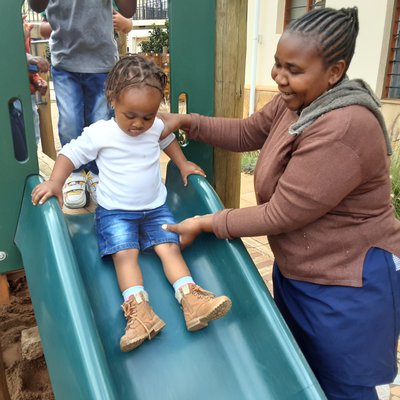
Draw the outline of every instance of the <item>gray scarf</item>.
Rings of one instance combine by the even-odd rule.
[[[323,94],[315,100],[308,106],[301,111],[299,119],[289,127],[289,133],[293,135],[299,135],[318,118],[330,111],[352,105],[360,105],[369,109],[375,116],[378,120],[382,128],[385,140],[388,155],[392,154],[391,144],[383,117],[380,108],[380,101],[376,96],[367,83],[360,79],[356,79],[350,80],[346,77],[337,85]]]

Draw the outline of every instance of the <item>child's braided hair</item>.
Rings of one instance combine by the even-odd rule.
[[[359,31],[358,8],[354,7],[352,8],[344,8],[337,10],[330,8],[315,9],[295,20],[290,24],[286,31],[290,33],[294,32],[303,34],[314,39],[318,46],[318,50],[326,65],[329,66],[340,60],[345,60],[346,64],[346,71],[349,66],[355,50],[356,40]]]
[[[158,89],[164,97],[164,91],[167,81],[167,77],[163,70],[152,61],[147,59],[140,55],[136,54],[129,54],[120,59],[110,71],[105,84],[105,94],[110,105],[113,100],[118,100],[119,97],[124,90],[130,87],[138,87],[149,86]]]

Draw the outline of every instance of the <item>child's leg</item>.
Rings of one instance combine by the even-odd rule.
[[[143,277],[138,263],[138,259],[139,249],[127,249],[118,252],[112,255],[113,260],[117,276],[118,283],[121,291],[123,294],[125,301],[129,299],[128,291],[131,291],[133,295],[135,291],[138,292],[141,290],[133,290],[133,288],[144,290],[143,285]]]
[[[212,293],[203,289],[195,284],[186,263],[183,258],[178,245],[175,243],[163,243],[153,247],[156,253],[160,257],[166,277],[173,286],[175,290],[175,296],[181,305],[183,310],[187,328],[190,331],[195,331],[203,328],[207,326],[209,321],[221,318],[231,309],[231,301],[228,297],[224,296],[217,297]]]
[[[121,351],[126,352],[130,351],[142,344],[146,339],[150,340],[162,330],[165,324],[154,312],[149,304],[148,295],[143,286],[143,278],[138,261],[139,249],[127,249],[118,252],[112,255],[120,289],[124,297],[124,302],[122,306],[127,322],[125,334],[121,337],[120,344]]]
[[[172,285],[180,279],[186,277],[191,277],[191,274],[183,257],[178,245],[174,243],[163,243],[154,247],[154,250],[161,259],[165,275],[170,283]]]

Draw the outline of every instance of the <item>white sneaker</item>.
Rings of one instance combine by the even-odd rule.
[[[84,170],[79,172],[73,172],[68,178],[63,188],[63,195],[64,205],[68,208],[74,209],[83,207],[87,204],[87,199],[85,190],[86,182],[86,174]]]
[[[95,174],[90,171],[88,171],[86,175],[86,189],[88,192],[90,196],[91,201],[97,204],[97,192],[96,194],[97,185],[99,181],[98,175]]]

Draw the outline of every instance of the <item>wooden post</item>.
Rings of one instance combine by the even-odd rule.
[[[51,108],[50,89],[48,76],[47,75],[48,89],[45,96],[42,96],[42,104],[38,105],[38,110],[40,122],[41,143],[42,147],[42,151],[48,156],[54,160],[57,158],[57,153],[55,148],[51,114]]]
[[[10,400],[10,397],[8,389],[3,361],[2,356],[1,345],[0,347],[0,400]]]
[[[45,74],[41,74],[42,78],[47,80],[48,88],[45,96],[42,96],[42,103],[38,106],[38,110],[40,122],[40,131],[42,150],[45,154],[54,160],[56,159],[57,155],[54,142],[54,137],[51,113],[50,85],[49,81],[49,73]],[[39,43],[36,50],[38,55],[45,58],[46,56],[46,43]]]
[[[7,278],[7,275],[3,274],[1,274],[0,277],[0,305],[9,304],[10,302],[10,293],[9,286]]]
[[[243,114],[246,43],[247,21],[247,8],[248,0],[216,0],[216,49],[215,72],[215,116],[241,118]],[[228,208],[232,207],[237,208],[240,204],[241,153],[234,153],[218,149],[214,149],[214,166],[215,188],[223,203]]]

